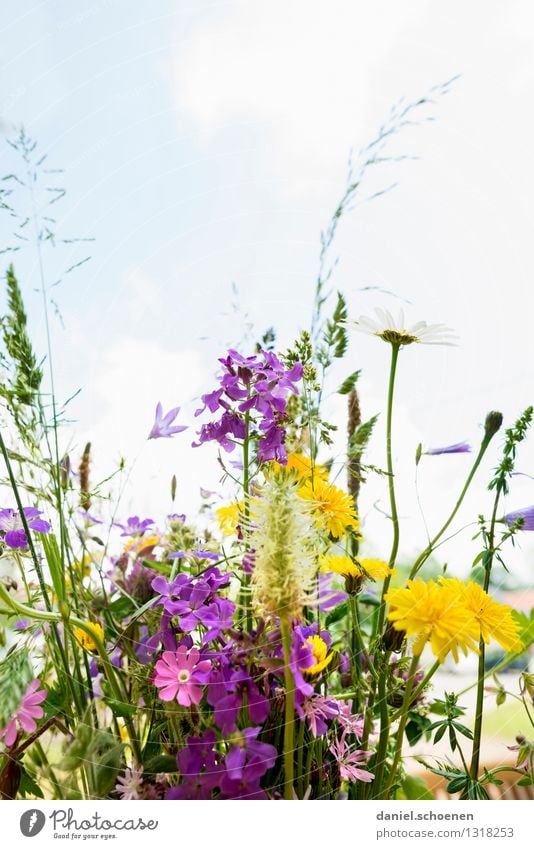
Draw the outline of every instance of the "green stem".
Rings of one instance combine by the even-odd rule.
[[[445,523],[437,533],[417,559],[409,575],[409,580],[413,579],[431,554],[436,544],[446,531],[454,519],[459,510],[477,470],[494,434],[490,433],[484,436],[477,456],[475,460],[462,490],[451,513]]]
[[[301,800],[304,795],[304,785],[303,765],[304,755],[304,744],[305,722],[301,721],[299,726],[297,742],[297,778],[298,796]]]
[[[123,690],[121,680],[110,661],[104,644],[90,624],[74,616],[64,617],[59,613],[48,611],[41,611],[20,603],[10,596],[4,585],[0,581],[0,599],[13,610],[22,615],[35,620],[49,622],[56,626],[61,622],[70,629],[74,627],[80,629],[90,636],[95,645],[104,669],[104,673],[112,691],[113,696],[118,702],[128,702],[128,694]],[[141,763],[141,753],[135,730],[130,717],[125,717],[124,721],[130,737],[132,747],[137,763]]]
[[[472,756],[470,772],[474,782],[478,779],[483,716],[484,685],[485,673],[485,642],[481,635],[479,646],[479,653],[477,683],[477,696],[475,712],[475,723],[474,727]],[[483,588],[486,593],[488,591],[494,555],[495,535],[495,527],[498,507],[501,491],[498,486],[495,498],[488,535],[488,557],[485,563],[485,572]]]
[[[391,344],[391,358],[387,402],[386,447],[388,483],[391,519],[393,527],[393,537],[389,563],[390,568],[394,568],[399,546],[400,532],[396,500],[392,448],[392,429],[393,401],[397,363],[400,346],[396,344]],[[381,633],[384,625],[386,604],[385,599],[391,579],[391,572],[384,580],[379,611],[377,627],[377,634]]]
[[[412,693],[415,676],[420,656],[417,655],[413,657],[409,670],[408,678],[404,695],[399,725],[396,735],[395,751],[387,785],[384,791],[384,797],[387,798],[387,795],[394,783],[397,771],[402,754],[402,750],[405,730],[407,725],[409,709],[413,699]]]
[[[285,694],[284,750],[284,799],[289,800],[294,799],[294,701],[295,694],[293,677],[290,667],[291,637],[291,631],[289,623],[286,617],[280,617],[280,624],[284,656]]]

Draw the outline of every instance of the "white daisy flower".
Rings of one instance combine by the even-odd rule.
[[[390,344],[403,346],[415,343],[441,345],[454,345],[456,338],[447,326],[440,324],[428,324],[424,321],[417,322],[410,327],[406,327],[403,309],[399,312],[396,318],[387,309],[375,308],[376,318],[361,316],[355,321],[351,322],[355,329],[368,334],[377,336]]]

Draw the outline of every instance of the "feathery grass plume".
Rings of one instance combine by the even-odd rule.
[[[299,618],[312,590],[317,569],[314,541],[317,535],[314,523],[307,506],[297,495],[299,483],[295,475],[279,473],[268,479],[260,497],[254,500],[252,507],[253,529],[251,533],[251,546],[255,551],[255,565],[252,577],[252,592],[253,604],[263,617],[279,616],[289,621]]]
[[[12,650],[0,663],[0,729],[4,728],[13,717],[20,703],[29,684],[35,676],[32,669],[27,648]]]
[[[348,447],[347,478],[347,488],[350,495],[352,495],[356,510],[361,480],[361,453],[353,450],[352,441],[354,436],[361,424],[361,412],[358,394],[354,387],[350,392],[348,398]]]
[[[80,494],[80,507],[85,510],[89,510],[91,505],[90,484],[89,472],[90,464],[91,442],[87,443],[83,452],[79,468]]]
[[[5,347],[14,368],[10,389],[2,388],[2,393],[12,408],[21,405],[32,405],[39,392],[42,379],[42,370],[39,366],[27,330],[27,317],[22,296],[12,264],[6,271],[7,298],[8,312],[1,320],[2,334]]]

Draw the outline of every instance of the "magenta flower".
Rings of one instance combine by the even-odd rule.
[[[155,665],[156,675],[154,679],[155,687],[160,688],[159,697],[164,701],[171,701],[175,700],[181,705],[187,707],[193,704],[199,704],[202,698],[203,693],[201,685],[207,683],[207,676],[211,666],[211,660],[200,660],[200,651],[196,648],[192,648],[188,651],[182,644],[175,652],[165,651]]]
[[[19,512],[9,508],[0,510],[0,530],[5,531],[4,541],[7,546],[13,549],[26,548],[28,545],[28,540],[24,528],[21,517]],[[29,528],[40,533],[48,533],[50,530],[50,524],[44,520],[37,518],[42,512],[35,508],[31,507],[24,507],[23,511],[27,524]]]
[[[344,732],[339,740],[336,739],[333,744],[329,749],[335,758],[339,766],[341,778],[353,782],[358,781],[369,782],[373,780],[374,775],[368,771],[361,768],[366,762],[369,753],[358,749],[352,751],[346,740],[346,732]]]
[[[148,437],[149,439],[168,438],[187,429],[187,426],[181,426],[172,424],[176,418],[181,408],[177,407],[172,409],[164,415],[162,405],[158,402],[156,410],[154,423]]]
[[[469,453],[472,449],[468,442],[461,442],[442,447],[428,449],[422,453],[428,455],[454,454],[457,453]]]
[[[4,738],[5,745],[9,748],[13,746],[17,738],[17,723],[25,733],[33,733],[37,727],[35,720],[43,717],[44,713],[43,709],[40,705],[47,698],[47,693],[45,689],[39,690],[40,683],[39,679],[34,679],[28,686],[19,707],[4,729],[0,730],[0,738]]]
[[[525,531],[534,531],[534,505],[528,507],[519,509],[511,512],[505,515],[502,520],[510,527],[511,527],[519,521],[517,520],[523,520],[519,528],[519,529]]]

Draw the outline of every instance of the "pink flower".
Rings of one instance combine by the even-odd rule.
[[[161,688],[159,696],[163,701],[171,701],[176,698],[178,704],[188,707],[192,704],[199,704],[202,698],[202,687],[198,685],[207,683],[207,675],[211,667],[211,660],[199,660],[201,654],[197,648],[188,649],[182,645],[175,652],[165,651],[155,665],[156,676],[153,681],[156,687]]]
[[[140,800],[143,780],[143,767],[138,767],[133,764],[130,768],[126,768],[124,775],[119,777],[115,786],[114,791],[119,795],[122,800]]]
[[[351,750],[347,744],[345,738],[347,732],[343,732],[340,740],[336,740],[329,750],[334,756],[340,768],[340,774],[342,778],[351,782],[359,781],[368,782],[373,781],[374,775],[368,771],[361,768],[365,764],[370,753],[362,750]]]
[[[27,733],[33,733],[37,727],[35,720],[43,717],[44,713],[43,708],[39,705],[47,698],[47,693],[44,689],[38,690],[40,683],[39,679],[34,679],[29,685],[22,699],[20,706],[4,729],[0,730],[0,738],[4,737],[4,741],[7,747],[11,748],[14,744],[17,738],[17,723]]]

